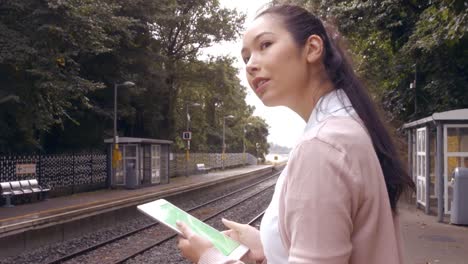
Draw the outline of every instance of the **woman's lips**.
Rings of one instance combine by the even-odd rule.
[[[257,93],[255,94],[260,94],[264,93],[265,90],[267,85],[269,84],[270,80],[266,80],[268,81],[265,81],[260,85],[256,88],[255,92]]]

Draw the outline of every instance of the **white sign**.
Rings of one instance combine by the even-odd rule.
[[[36,172],[36,164],[17,164],[16,167],[16,175],[31,174],[35,174]]]
[[[185,131],[184,133],[183,131],[182,138],[184,140],[191,140],[191,132],[187,131]]]

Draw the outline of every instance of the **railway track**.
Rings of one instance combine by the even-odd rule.
[[[140,228],[112,238],[97,244],[78,250],[72,253],[45,263],[50,264],[70,262],[71,263],[91,263],[90,259],[99,259],[99,263],[122,263],[127,260],[163,243],[174,238],[175,234],[167,228],[161,226],[156,221]],[[222,196],[216,198],[187,210],[196,217],[204,221],[207,221],[240,204],[247,201],[253,197],[265,192],[273,187],[274,183],[269,185],[259,191],[253,193],[238,201],[227,206],[220,210],[213,210],[214,204],[219,203],[227,199],[235,200],[243,192],[247,192],[252,189],[269,181],[275,182],[274,178],[280,174],[276,173],[271,176]],[[108,256],[100,258],[104,252],[116,252],[112,256]]]
[[[149,244],[145,247],[139,249],[125,256],[114,262],[112,263],[119,264],[124,263],[128,260],[146,252],[147,251],[152,249],[164,243],[176,238],[177,234],[170,232],[173,234],[168,235]],[[261,194],[273,187],[275,186],[273,185],[269,187],[257,192],[252,195],[245,198],[233,204],[206,217],[199,219],[205,222],[212,219],[229,210],[249,200],[253,197]]]

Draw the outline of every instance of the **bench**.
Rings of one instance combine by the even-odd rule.
[[[200,163],[196,164],[197,171],[199,171],[203,173],[207,173],[213,168],[207,167],[206,167],[204,163]]]
[[[38,199],[43,200],[47,200],[47,195],[50,190],[50,187],[43,187],[39,186],[38,182],[35,178],[31,180],[24,180],[20,181],[4,182],[0,183],[1,190],[1,194],[6,200],[5,207],[13,207],[11,200],[12,197],[23,196],[27,196],[31,197],[34,193],[38,195]]]
[[[35,179],[31,179],[33,180],[28,180],[31,189],[34,193],[38,193],[39,197],[40,195],[41,200],[47,200],[48,194],[51,189],[49,186],[39,186],[38,181]]]

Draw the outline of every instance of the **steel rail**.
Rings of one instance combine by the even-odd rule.
[[[175,232],[174,234],[167,236],[148,245],[143,248],[136,251],[115,262],[112,263],[116,264],[120,264],[155,247],[160,245],[178,236]],[[265,192],[275,186],[276,185],[272,185],[251,195],[251,196],[245,198],[231,205],[200,220],[204,222],[205,222],[212,219],[217,216],[223,213],[256,196],[261,194],[261,193]],[[258,215],[254,218],[254,220],[262,216]]]
[[[248,225],[251,225],[257,221],[262,218],[265,213],[265,210],[258,215],[252,219],[248,222]]]
[[[48,264],[56,264],[61,263],[74,258],[85,254],[102,247],[140,232],[155,226],[159,224],[159,222],[155,222],[128,232],[109,239],[91,246],[87,247],[83,249],[80,249],[67,255],[60,257],[45,263]],[[260,184],[277,176],[280,172],[273,173],[274,174],[254,183],[237,190],[231,192],[222,196],[215,198],[204,203],[196,206],[187,210],[188,213],[215,202],[243,191],[256,186]]]

